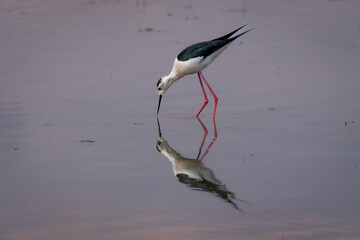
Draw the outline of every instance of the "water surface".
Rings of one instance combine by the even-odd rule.
[[[358,239],[360,235],[359,187],[360,141],[360,28],[359,19],[360,5],[358,1],[220,1],[120,1],[114,0],[44,1],[40,0],[18,1],[5,0],[0,3],[0,172],[0,239],[259,239]],[[246,23],[256,28],[236,41],[203,72],[219,98],[216,122],[212,118],[213,98],[198,119],[194,116],[204,101],[196,75],[185,77],[170,88],[164,97],[158,121],[156,117],[157,97],[155,86],[160,77],[169,73],[175,56],[188,45],[221,36]]]

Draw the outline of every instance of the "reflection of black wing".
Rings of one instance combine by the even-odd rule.
[[[177,174],[178,179],[181,183],[185,184],[194,190],[199,191],[204,191],[215,194],[217,196],[223,199],[229,203],[233,205],[234,208],[239,209],[237,205],[232,200],[236,199],[234,193],[227,190],[224,185],[218,185],[210,182],[204,179],[202,180],[194,179],[185,174]]]

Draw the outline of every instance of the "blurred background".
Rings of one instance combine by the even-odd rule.
[[[359,239],[360,158],[360,2],[356,0],[275,1],[201,0],[197,1],[131,0],[0,0],[0,238],[5,240],[30,239],[295,239]],[[178,53],[191,44],[217,38],[245,24],[256,29],[235,40],[203,73],[219,98],[216,121],[212,120],[213,98],[209,95],[210,103],[197,120],[195,116],[204,100],[196,75],[187,76],[173,85],[164,96],[157,124],[156,111],[158,97],[155,86],[159,78],[168,74]],[[215,178],[194,179],[194,173]],[[207,153],[199,163],[197,155]],[[177,166],[184,166],[179,172]]]

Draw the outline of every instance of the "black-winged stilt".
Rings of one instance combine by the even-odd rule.
[[[157,90],[159,95],[159,99],[157,113],[158,114],[162,98],[163,95],[170,86],[177,80],[181,78],[186,75],[197,73],[204,96],[205,100],[203,105],[200,109],[196,115],[196,117],[198,116],[207,104],[208,100],[202,81],[203,79],[213,96],[215,101],[214,109],[213,113],[213,117],[215,117],[216,110],[218,99],[214,92],[206,80],[201,71],[205,68],[221,53],[226,49],[232,41],[244,34],[248,32],[253,29],[245,31],[240,31],[245,25],[219,38],[214,39],[210,41],[202,42],[192,45],[184,49],[176,58],[174,62],[172,70],[169,75],[163,77],[158,80],[157,85]]]

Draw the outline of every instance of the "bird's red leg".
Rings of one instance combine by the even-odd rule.
[[[215,104],[214,104],[213,119],[215,116],[218,100],[218,97],[216,96],[214,92],[210,86],[201,72],[201,71],[198,72],[199,80],[201,75],[201,77],[204,81],[207,86],[212,94],[214,98]],[[204,87],[203,90],[204,92]],[[199,114],[201,111],[198,113]],[[201,83],[201,80],[200,81]],[[202,83],[201,84],[202,86]]]
[[[204,103],[203,105],[196,115],[197,118],[201,112],[208,103],[208,99],[206,93],[206,92],[203,85],[200,74],[202,73],[200,72],[198,72],[199,81],[204,95]]]

